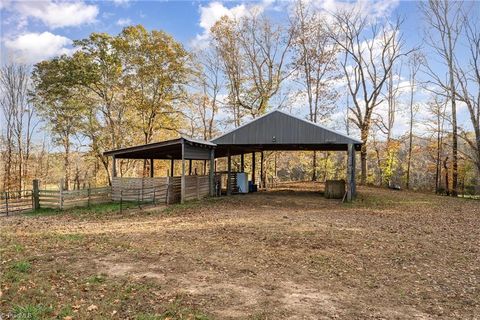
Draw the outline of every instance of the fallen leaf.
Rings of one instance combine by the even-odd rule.
[[[89,311],[97,310],[99,308],[97,306],[92,304],[93,305],[91,305],[86,309]]]

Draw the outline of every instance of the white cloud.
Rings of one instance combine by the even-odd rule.
[[[49,32],[45,32],[41,33],[28,33],[21,35],[14,39],[5,39],[5,45],[10,55],[17,61],[25,63],[35,63],[48,58],[58,55],[72,53],[73,49],[69,48],[72,42],[70,39],[62,36],[53,34]]]
[[[251,6],[247,6],[244,4],[240,4],[230,8],[225,7],[221,2],[215,1],[211,2],[206,6],[200,6],[200,19],[199,24],[203,31],[201,34],[197,34],[196,38],[192,42],[192,47],[204,47],[210,36],[210,31],[217,21],[226,16],[233,19],[239,19],[249,14],[259,14],[265,10],[273,2],[270,0],[264,0],[263,2]]]
[[[113,0],[113,3],[118,6],[127,6],[129,4],[130,0]]]
[[[15,9],[19,12],[21,16],[31,18],[37,19],[52,29],[73,26],[78,26],[86,23],[90,23],[94,22],[99,12],[99,8],[95,5],[87,4],[82,1],[69,2],[65,1],[60,2],[48,0],[49,1],[21,1],[17,3]]]
[[[0,0],[0,10],[3,9],[5,9],[9,7],[11,3],[11,0]]]
[[[399,0],[357,0],[353,1],[337,0],[314,0],[315,6],[321,10],[324,10],[328,12],[336,12],[342,10],[352,11],[359,12],[373,20],[388,17],[392,12],[399,4]]]
[[[116,24],[119,26],[124,26],[131,25],[132,23],[131,19],[129,18],[122,18],[118,20],[117,20]]]

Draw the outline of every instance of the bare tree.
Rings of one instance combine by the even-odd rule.
[[[217,22],[212,29],[212,44],[216,49],[219,61],[222,65],[228,84],[229,102],[234,112],[234,121],[236,126],[240,125],[240,119],[243,113],[250,114],[253,118],[265,112],[272,97],[277,94],[284,80],[290,75],[293,70],[287,68],[287,59],[291,49],[293,33],[260,14],[253,12],[237,20],[224,17]]]
[[[457,96],[457,90],[455,80],[455,48],[464,25],[464,18],[461,12],[463,3],[459,1],[437,0],[430,0],[427,2],[421,2],[420,7],[424,14],[424,18],[428,25],[427,38],[428,43],[443,61],[447,69],[448,80],[446,80],[430,67],[428,69],[434,83],[438,85],[445,92],[444,95],[448,97],[451,103],[452,131],[452,196],[457,196],[458,172],[458,138],[457,115],[457,108],[456,104]]]
[[[196,59],[198,62],[199,66],[196,79],[199,93],[194,98],[194,111],[197,115],[201,124],[202,138],[205,140],[209,140],[213,138],[215,127],[215,118],[218,112],[219,107],[221,103],[219,98],[220,92],[223,87],[221,81],[221,67],[215,57],[215,53],[208,49],[204,49],[196,54]]]
[[[435,151],[435,168],[436,166],[435,175],[435,192],[439,194],[441,187],[441,182],[442,160],[441,160],[444,155],[443,149],[445,129],[445,120],[447,119],[448,115],[446,111],[447,101],[441,100],[441,96],[435,95],[432,100],[427,103],[427,109],[430,114],[433,115],[433,119],[426,124],[435,137],[436,144]],[[446,189],[448,189],[448,182],[446,182]],[[448,161],[448,157],[445,157],[446,161]]]
[[[381,93],[392,69],[399,59],[414,50],[404,51],[404,42],[400,31],[401,19],[383,24],[378,23],[370,23],[367,17],[355,12],[347,12],[343,11],[334,15],[335,21],[335,26],[331,28],[331,36],[341,49],[343,56],[340,62],[347,82],[347,86],[353,101],[353,105],[350,109],[352,115],[351,120],[360,130],[362,143],[361,154],[361,183],[365,185],[367,176],[367,145],[372,122],[373,111],[382,101]]]
[[[468,48],[469,59],[465,67],[461,67],[459,62],[456,63],[457,67],[455,71],[455,79],[459,86],[459,90],[455,91],[457,99],[466,104],[474,134],[470,135],[467,131],[462,130],[460,136],[469,146],[473,152],[471,159],[476,166],[478,175],[480,176],[480,31],[475,19],[466,19],[465,29],[466,41]]]
[[[301,84],[301,93],[306,95],[309,109],[309,120],[315,123],[323,120],[332,113],[335,107],[333,102],[337,99],[338,95],[333,85],[333,81],[339,78],[340,74],[338,69],[337,60],[338,47],[329,35],[328,31],[325,27],[327,22],[325,16],[314,10],[310,4],[300,0],[295,5],[291,19],[291,30],[294,31],[293,44],[294,55],[293,60],[294,67],[298,72],[297,82]],[[314,150],[312,160],[313,164],[312,181],[317,180],[317,154]]]
[[[424,60],[422,55],[418,52],[413,54],[409,60],[409,85],[410,89],[409,104],[409,140],[407,160],[406,184],[406,188],[410,189],[410,176],[412,155],[413,143],[413,131],[414,119],[416,111],[414,100],[414,96],[417,84],[416,81],[417,75]]]
[[[29,160],[31,153],[32,137],[36,124],[32,122],[34,113],[28,101],[29,79],[29,69],[27,65],[10,64],[3,66],[0,70],[0,84],[1,98],[0,102],[6,126],[3,138],[6,146],[4,156],[4,189],[8,190],[14,187],[20,189],[25,188],[25,181],[27,177]],[[12,178],[16,176],[16,181]]]

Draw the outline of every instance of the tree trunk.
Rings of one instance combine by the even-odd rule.
[[[362,143],[361,150],[360,155],[361,153],[361,180],[360,184],[362,185],[366,185],[367,175],[367,146],[369,126],[363,126],[361,132],[361,137]]]
[[[447,162],[448,164],[448,158],[447,156],[444,160],[443,164],[445,171],[445,191],[447,196],[450,195],[449,182],[449,172]]]
[[[65,137],[64,138],[64,149],[65,147],[64,162],[65,171],[64,182],[64,186],[63,186],[65,190],[69,190],[70,170],[70,144],[69,137],[67,136]]]

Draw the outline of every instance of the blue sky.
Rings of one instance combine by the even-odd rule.
[[[233,10],[242,6],[263,5],[265,14],[274,15],[280,18],[284,17],[290,2],[284,1],[242,2],[238,1],[221,2],[197,1],[137,1],[129,0],[95,1],[68,1],[45,0],[23,1],[1,0],[1,42],[2,62],[11,57],[19,59],[19,54],[27,62],[32,63],[59,53],[67,52],[70,47],[70,41],[87,37],[91,32],[105,32],[113,34],[119,33],[123,26],[130,24],[142,24],[148,29],[161,29],[173,35],[177,40],[182,42],[186,47],[190,47],[197,37],[206,31],[200,23],[213,24],[220,14],[226,10]],[[422,20],[418,18],[417,2],[399,2],[395,0],[379,0],[367,5],[372,8],[382,8],[388,6],[385,10],[379,9],[380,13],[385,15],[398,13],[406,18],[403,29],[408,45],[418,44],[421,39]],[[341,1],[325,0],[320,0],[321,6],[330,6],[335,2],[342,3]]]
[[[222,2],[218,1],[145,1],[123,0],[99,1],[75,0],[70,1],[58,0],[45,0],[23,1],[1,0],[1,62],[16,60],[32,64],[59,54],[72,52],[71,40],[86,38],[91,32],[104,32],[117,35],[125,25],[142,24],[148,29],[159,29],[170,33],[188,49],[208,37],[208,29],[224,14],[239,16],[249,7],[257,6],[274,19],[288,23],[287,16],[288,8],[292,2],[287,1],[263,0],[255,2],[235,1]],[[423,45],[424,49],[429,48],[421,43],[425,26],[416,1],[382,0],[354,0],[350,1],[334,0],[311,0],[321,10],[333,10],[338,7],[358,5],[368,15],[380,19],[398,15],[405,19],[401,29],[408,48]],[[401,114],[398,118],[397,133],[405,133],[407,123]],[[459,110],[460,121],[468,123],[465,111]],[[341,101],[336,116],[340,124],[342,115]],[[478,2],[473,5],[478,9]],[[424,99],[419,93],[419,100]]]

